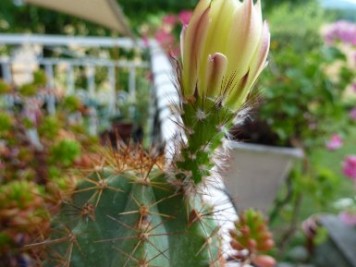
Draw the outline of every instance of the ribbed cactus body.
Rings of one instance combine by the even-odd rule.
[[[211,217],[211,210],[203,205],[199,194],[188,193],[183,184],[171,183],[164,174],[153,171],[145,179],[132,170],[117,174],[113,171],[100,171],[85,180],[78,186],[73,198],[73,202],[65,204],[59,217],[54,223],[54,228],[49,247],[50,254],[45,265],[50,266],[92,267],[151,266],[173,267],[190,266],[218,266],[220,256],[219,243],[217,236],[217,227]]]

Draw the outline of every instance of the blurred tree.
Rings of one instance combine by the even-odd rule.
[[[18,1],[10,0],[0,0],[0,32],[16,33],[31,32],[47,34],[78,34],[85,35],[89,34],[102,35],[106,35],[110,32],[101,27],[78,18],[53,11],[31,5],[18,3]]]
[[[173,12],[177,12],[183,9],[193,9],[196,4],[199,0],[179,0],[181,1],[173,0],[118,0],[119,4],[121,5],[125,12],[129,17],[133,16],[137,16],[139,14],[155,13],[158,11]]]
[[[283,4],[287,3],[295,5],[296,3],[297,5],[302,4],[308,2],[316,2],[316,0],[307,0],[309,1],[301,0],[264,0],[260,1],[262,2],[263,9],[268,12],[277,6],[281,4]]]
[[[21,1],[11,0],[0,0],[0,32],[31,32],[47,34],[52,34],[105,35],[109,35],[110,31],[96,25],[75,17],[27,4],[21,4]],[[199,0],[182,0],[178,1],[174,0],[117,0],[125,14],[134,26],[139,25],[146,21],[147,17],[153,14],[165,12],[171,12],[176,13],[184,9],[192,9]]]
[[[276,41],[279,47],[292,47],[297,51],[308,51],[321,44],[322,40],[320,37],[320,30],[323,24],[329,21],[333,20],[333,16],[325,11],[315,0],[311,0],[307,2],[296,6],[293,1],[293,4],[289,3],[289,0],[284,0],[282,4],[277,5],[269,11],[267,15],[265,16],[270,26],[272,38],[272,51],[275,51]],[[272,1],[274,0],[267,0]]]

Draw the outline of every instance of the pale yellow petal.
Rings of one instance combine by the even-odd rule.
[[[260,14],[253,5],[253,0],[246,0],[241,7],[236,11],[234,15],[234,19],[229,36],[229,39],[227,43],[228,47],[226,55],[229,59],[229,70],[228,75],[235,75],[236,79],[240,79],[247,71],[249,66],[248,65],[258,44],[260,37],[262,29],[262,22]]]
[[[263,31],[260,44],[251,63],[251,68],[250,66],[251,74],[251,75],[247,85],[248,88],[251,88],[257,79],[258,77],[265,67],[270,45],[270,34],[268,25],[265,21]]]
[[[209,56],[208,59],[207,70],[206,81],[207,85],[206,96],[211,97],[213,97],[218,96],[222,89],[223,80],[226,74],[228,60],[227,60],[226,56],[220,53],[216,53],[214,54]]]
[[[233,93],[229,95],[227,101],[227,105],[235,109],[241,106],[245,101],[253,85],[264,68],[266,64],[266,60],[268,55],[270,43],[270,34],[268,24],[264,22],[262,33],[260,37],[260,42],[259,42],[253,57],[250,62],[248,70],[240,81],[239,85],[235,88]]]
[[[183,91],[186,96],[189,96],[193,94],[197,83],[197,67],[199,58],[208,32],[209,20],[210,1],[205,0],[201,0],[198,5],[194,11],[190,22],[186,30],[184,38],[183,51]]]
[[[186,32],[187,27],[185,24],[182,28],[180,35],[180,52],[181,58],[183,58],[184,50],[184,43]]]
[[[198,75],[199,79],[198,84],[199,92],[202,93],[206,88],[205,80],[206,74],[206,65],[208,57],[213,54],[218,52],[225,54],[227,40],[228,38],[228,34],[233,18],[234,11],[238,6],[243,4],[241,2],[234,0],[215,0],[211,2],[211,7],[209,16],[210,22],[208,35],[206,41],[202,55],[201,59],[198,65]]]

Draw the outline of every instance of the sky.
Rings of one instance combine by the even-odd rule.
[[[344,9],[352,8],[356,8],[356,0],[320,0],[323,6],[327,7],[336,8],[346,8]]]

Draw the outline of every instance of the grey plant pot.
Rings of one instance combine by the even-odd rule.
[[[314,251],[313,257],[313,261],[315,264],[315,266],[322,267],[356,267],[356,228],[353,226],[347,225],[341,221],[338,217],[331,215],[321,215],[318,220],[319,224],[327,230],[328,234],[328,238],[322,243],[317,245]]]
[[[249,208],[255,208],[260,210],[266,212],[270,209],[276,197],[278,189],[285,179],[290,171],[294,163],[299,159],[303,158],[303,150],[295,148],[284,148],[253,144],[246,144],[233,141],[229,141],[228,144],[230,151],[229,167],[224,176],[224,182],[227,190],[233,198],[236,205],[239,211]]]

